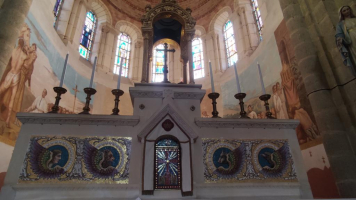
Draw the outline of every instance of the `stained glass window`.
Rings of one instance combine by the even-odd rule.
[[[122,66],[122,71],[121,76],[127,77],[128,75],[128,70],[130,54],[131,46],[131,39],[128,35],[124,33],[120,33],[120,34],[118,37],[117,47],[115,60],[114,71],[115,74],[119,74],[121,59],[123,63]]]
[[[259,7],[258,2],[257,0],[251,0],[253,11],[255,17],[258,30],[259,34],[260,40],[262,40],[262,32],[263,24],[260,11]]]
[[[194,39],[193,39],[192,43],[193,65],[194,77],[195,79],[204,77],[204,67],[203,50],[202,41],[200,38],[196,38]]]
[[[88,11],[90,12],[87,12],[84,26],[83,30],[79,47],[79,52],[82,57],[88,60],[90,55],[91,51],[95,28],[96,22],[96,17],[92,11]]]
[[[228,62],[228,66],[232,66],[238,59],[238,57],[236,49],[235,38],[234,34],[233,25],[231,21],[227,21],[224,27],[224,33],[225,45],[227,54]]]
[[[175,141],[171,139],[161,139],[156,143],[155,148],[155,185],[155,189],[180,189],[181,175],[180,153],[180,149],[179,144]]]
[[[63,4],[63,0],[56,0],[56,1],[53,12],[54,14],[55,19],[54,26],[55,28],[58,19],[62,4]]]
[[[164,45],[163,44],[159,44],[154,50],[153,68],[152,72],[153,76],[152,78],[152,82],[162,82],[164,78],[163,72],[164,62],[164,51],[157,51],[157,49],[164,49]]]

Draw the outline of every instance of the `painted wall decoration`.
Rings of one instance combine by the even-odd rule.
[[[206,183],[220,183],[245,182],[258,182],[262,181],[267,182],[286,182],[297,181],[297,177],[295,171],[292,157],[290,153],[288,142],[287,140],[233,140],[203,138],[203,161],[205,166],[204,173]]]
[[[127,184],[129,176],[129,167],[131,147],[131,138],[119,137],[81,137],[31,136],[30,145],[24,161],[23,168],[19,180],[20,183],[32,182],[39,183],[57,183],[80,182],[113,183],[122,184]]]
[[[298,119],[300,123],[296,130],[299,143],[303,149],[323,143],[322,142],[321,136],[316,125],[314,117],[309,100],[307,99],[307,95],[303,81],[300,73],[298,67],[296,60],[294,51],[286,24],[284,19],[275,31],[275,37],[277,44],[279,55],[280,60],[282,64],[282,70],[280,71],[281,81],[279,88],[282,88],[284,95],[284,102],[287,106],[287,112],[288,118],[293,119]]]
[[[58,36],[52,26],[49,27],[50,31],[44,29],[37,21],[30,11],[21,30],[21,31],[4,74],[0,80],[0,141],[10,145],[14,146],[21,127],[21,123],[16,117],[17,112],[44,113],[50,111],[55,99],[56,95],[53,90],[53,87],[58,86],[64,63],[64,54],[60,54],[61,49],[59,49],[60,45],[55,44],[55,38],[49,38],[48,34],[52,32]],[[64,87],[69,91],[62,97],[59,114],[72,114],[81,112],[85,101],[86,96],[82,89],[89,85],[89,80],[75,71],[69,63],[64,82]],[[90,106],[93,107],[93,99]]]

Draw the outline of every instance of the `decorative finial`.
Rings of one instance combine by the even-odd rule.
[[[192,9],[188,7],[187,6],[186,10],[189,14],[190,16],[192,12]]]
[[[145,7],[145,9],[146,13],[150,11],[152,9],[150,4],[147,4]]]

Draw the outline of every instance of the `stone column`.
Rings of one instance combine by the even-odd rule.
[[[143,31],[143,36],[144,40],[143,45],[143,56],[142,73],[142,77],[141,82],[144,83],[148,83],[149,81],[149,61],[150,57],[149,53],[150,39],[152,36],[152,30]]]
[[[189,63],[189,84],[195,84],[194,77],[193,67],[193,63],[192,46],[192,41],[194,37],[195,33],[196,32],[190,32],[188,33],[188,32],[186,33],[187,39],[187,51]]]
[[[356,164],[356,159],[354,155],[347,136],[347,133],[339,115],[337,108],[333,101],[330,91],[325,90],[329,88],[314,45],[313,44],[300,8],[298,1],[294,0],[280,0],[282,11],[288,27],[295,51],[299,69],[303,78],[305,86],[316,120],[319,129],[323,136],[324,142],[324,146],[330,162],[331,168],[333,172],[340,195],[344,198],[349,198],[356,197],[356,172],[355,168]]]
[[[0,78],[3,74],[11,56],[14,45],[19,35],[20,31],[23,26],[26,17],[32,2],[32,0],[5,0],[2,5],[0,15],[0,55]]]
[[[132,80],[136,82],[139,81],[139,72],[140,50],[142,46],[142,41],[136,41],[135,44],[134,49],[135,47],[134,52],[133,67]]]

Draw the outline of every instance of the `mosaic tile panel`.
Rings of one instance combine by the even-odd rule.
[[[202,138],[204,172],[205,182],[210,183],[223,183],[246,182],[292,182],[297,181],[297,178],[292,158],[287,140],[234,140]]]
[[[67,137],[45,136],[32,136],[30,142],[29,148],[24,161],[22,171],[19,178],[19,182],[52,183],[84,182],[105,183],[128,184],[129,174],[129,166],[131,147],[131,138],[127,137]]]

